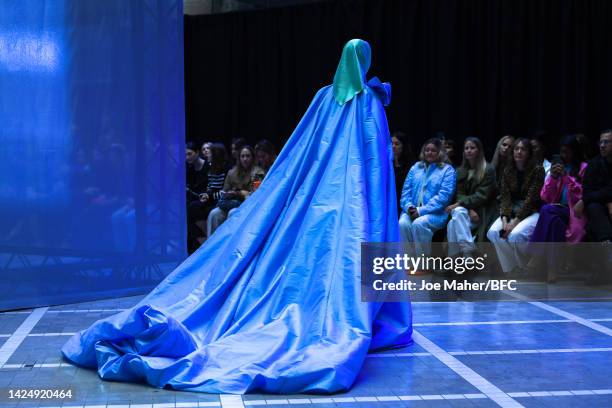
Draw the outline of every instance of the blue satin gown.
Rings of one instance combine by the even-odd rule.
[[[146,382],[156,387],[213,393],[243,393],[255,391],[274,393],[332,393],[350,389],[369,350],[410,345],[412,329],[410,305],[406,303],[367,303],[360,300],[360,243],[398,241],[399,233],[390,140],[383,104],[389,97],[389,89],[375,79],[368,83],[348,102],[341,104],[334,99],[333,85],[319,91],[259,189],[216,231],[210,239],[133,308],[96,322],[91,327],[74,335],[62,348],[63,355],[77,365],[96,369],[104,380]]]

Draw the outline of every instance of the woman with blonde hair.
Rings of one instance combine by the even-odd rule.
[[[455,189],[456,174],[455,170],[447,161],[446,153],[441,140],[433,137],[423,144],[419,158],[419,162],[412,166],[405,181],[400,201],[402,212],[399,222],[402,241],[414,243],[417,256],[423,254],[428,255],[430,251],[430,245],[434,232],[444,228],[448,217],[445,211],[453,196]]]
[[[477,137],[468,137],[464,143],[462,164],[456,169],[457,173],[456,202],[446,208],[446,213],[452,215],[447,227],[447,236],[449,244],[449,255],[454,255],[461,252],[466,256],[475,250],[473,231],[478,241],[484,241],[487,230],[496,218],[496,204],[497,186],[494,166],[486,162],[482,142]]]
[[[512,160],[512,147],[515,142],[515,138],[511,135],[504,135],[498,142],[493,156],[491,162],[491,164],[495,170],[496,174],[496,180],[498,185],[501,185],[501,180],[504,170],[508,163],[508,162]]]

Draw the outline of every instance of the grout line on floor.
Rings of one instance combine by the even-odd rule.
[[[244,408],[245,406],[243,402],[242,397],[239,395],[222,394],[220,395],[219,395],[221,406],[223,408]]]
[[[465,321],[459,322],[446,322],[424,323],[414,323],[412,327],[446,326],[461,326],[484,325],[493,325],[516,324],[533,324],[556,323],[564,323],[573,322],[572,320],[564,319],[552,319],[547,320],[524,320],[502,321],[488,321],[466,322]]]
[[[535,306],[539,308],[560,316],[577,323],[612,337],[612,329],[599,324],[591,320],[585,319],[556,307],[537,301],[533,301],[526,296],[508,291],[503,292],[513,297],[524,301],[531,305]]]
[[[288,398],[249,400],[244,401],[245,406],[283,405],[298,404],[312,404],[314,405],[326,403],[333,404],[362,403],[366,402],[371,403],[383,402],[404,401],[462,400],[481,399],[489,398],[483,393],[474,393],[472,394],[424,394],[420,395],[378,396],[340,397],[317,397],[293,399]],[[510,397],[519,398],[536,398],[545,397],[568,396],[574,397],[585,395],[608,395],[612,394],[612,389],[599,389],[595,390],[547,391],[512,392],[507,393]]]
[[[474,371],[466,365],[448,353],[414,329],[413,334],[413,338],[418,345],[436,357],[440,361],[476,388],[501,407],[520,407],[523,406],[500,389]]]
[[[25,320],[6,341],[0,348],[0,368],[4,366],[16,350],[39,321],[48,309],[48,307],[34,309]]]

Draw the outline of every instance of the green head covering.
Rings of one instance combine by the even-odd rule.
[[[333,84],[333,91],[335,100],[341,105],[351,100],[353,97],[364,89],[365,85],[366,74],[370,66],[371,60],[371,50],[369,44],[365,41],[358,39],[352,39],[344,46],[341,59],[335,74]]]

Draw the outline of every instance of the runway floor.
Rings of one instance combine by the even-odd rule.
[[[493,301],[413,302],[415,344],[409,348],[369,355],[351,392],[334,396],[249,394],[243,396],[215,395],[155,389],[145,385],[101,381],[95,372],[77,368],[63,361],[59,350],[71,334],[87,327],[96,320],[135,304],[141,297],[133,297],[0,313],[0,406],[114,408],[236,407],[273,405],[279,407],[401,407],[405,406],[458,407],[520,406],[533,407],[612,407],[612,296],[609,290],[589,288],[573,281],[554,285],[556,299],[570,298],[582,300],[533,301],[525,297],[519,301]],[[18,400],[9,398],[9,390],[25,389],[73,389],[73,400]],[[545,283],[522,284],[523,296],[551,290]]]

